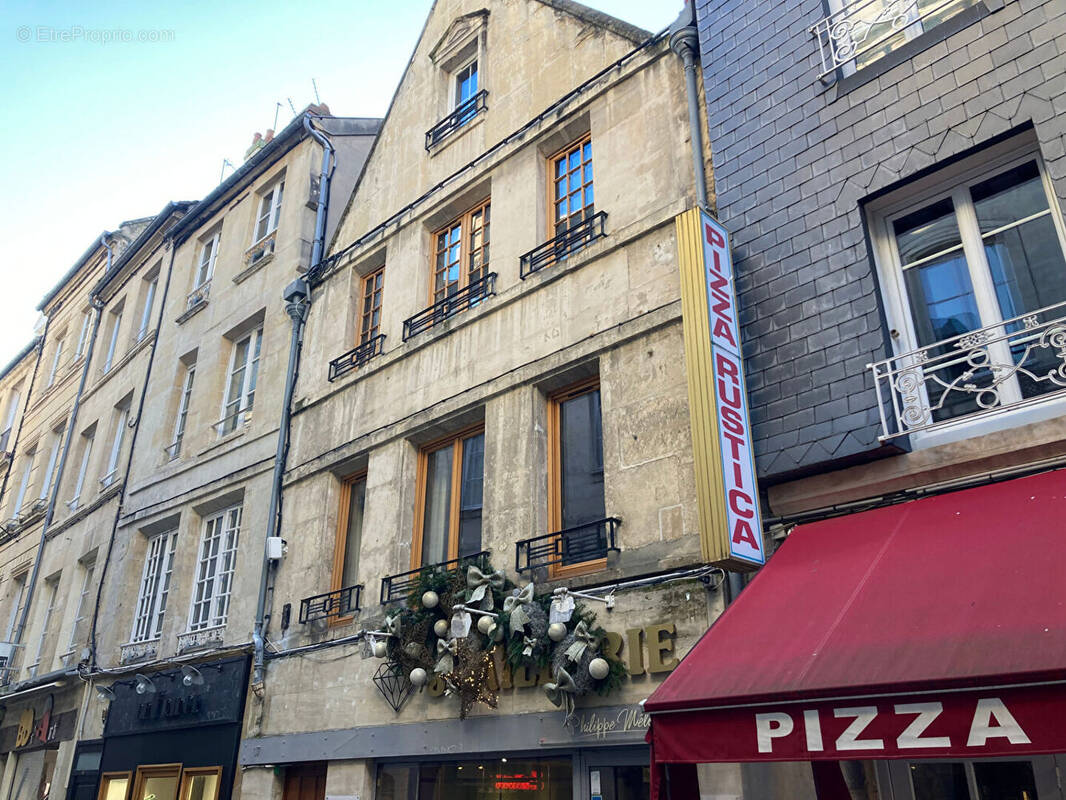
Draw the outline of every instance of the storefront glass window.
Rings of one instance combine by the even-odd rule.
[[[160,765],[162,766],[143,767],[138,769],[135,787],[132,800],[177,800],[181,769],[181,765]]]
[[[485,759],[486,760],[398,766],[390,765],[384,766],[379,770],[376,797],[380,800],[570,800],[573,794],[572,767],[569,760],[539,760]]]
[[[99,800],[125,800],[128,796],[131,779],[130,773],[116,774],[110,775],[106,774],[102,777],[99,796]]]
[[[993,762],[975,763],[973,767],[979,800],[1038,800],[1032,763],[1028,761],[1013,761],[1011,762]]]
[[[983,762],[936,762],[914,763],[910,765],[911,780],[914,793],[914,800],[1039,800],[1032,761],[987,761]]]
[[[915,800],[970,800],[964,765],[960,763],[920,763],[911,765],[911,777]]]

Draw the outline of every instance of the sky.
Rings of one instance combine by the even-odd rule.
[[[220,182],[224,159],[239,165],[255,131],[283,127],[318,94],[336,116],[383,116],[420,33],[432,0],[332,0],[303,4],[282,1],[153,3],[104,1],[89,3],[8,0],[0,5],[0,104],[5,122],[0,128],[0,169],[5,179],[0,205],[4,282],[0,298],[0,368],[32,339],[38,303],[104,230],[112,230],[125,220],[155,215],[170,200],[198,200]],[[586,4],[654,32],[665,28],[680,12],[683,0],[586,0]]]

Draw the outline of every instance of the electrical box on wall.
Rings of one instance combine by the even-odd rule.
[[[279,560],[283,558],[287,549],[287,543],[280,537],[274,537],[266,538],[266,556],[268,560]]]

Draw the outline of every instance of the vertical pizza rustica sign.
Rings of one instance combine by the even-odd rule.
[[[683,322],[703,555],[708,561],[736,570],[752,570],[764,564],[765,559],[742,357],[728,232],[704,211],[695,208],[676,218],[681,273]]]

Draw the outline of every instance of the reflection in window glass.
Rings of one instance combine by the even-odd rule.
[[[99,796],[100,800],[126,800],[129,791],[130,779],[129,774],[119,776],[104,776],[101,783],[101,791]]]
[[[411,766],[384,766],[379,770],[375,796],[380,800],[497,800],[570,800],[573,793],[571,762],[565,759],[541,760],[486,759],[482,761],[469,761]]]
[[[1038,800],[1032,764],[1028,761],[1016,761],[1012,762],[994,762],[974,763],[973,767],[979,800]]]
[[[942,763],[917,763],[910,766],[911,778],[915,800],[970,800],[965,767],[961,762],[944,762]]]

